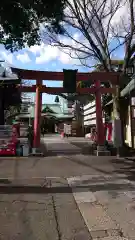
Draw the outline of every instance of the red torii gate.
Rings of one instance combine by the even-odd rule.
[[[42,93],[54,94],[65,93],[67,93],[65,89],[61,87],[47,87],[43,84],[43,80],[63,81],[64,80],[64,76],[63,72],[53,72],[45,71],[27,70],[15,68],[12,68],[12,71],[18,75],[21,79],[34,80],[36,80],[36,85],[28,86],[20,86],[20,88],[22,92],[36,92],[35,112],[34,127],[34,148],[36,149],[40,147],[40,121],[41,115],[42,97]],[[104,144],[104,130],[102,118],[102,113],[101,94],[109,93],[114,94],[115,92],[115,85],[118,85],[120,73],[110,72],[99,72],[83,73],[79,73],[78,71],[77,76],[77,81],[87,81],[91,79],[94,84],[94,87],[88,88],[77,88],[77,93],[88,94],[95,94],[96,102],[96,115],[97,137],[97,141],[99,146],[103,146]],[[110,88],[106,88],[101,86],[101,83],[107,81],[111,82],[114,87]]]

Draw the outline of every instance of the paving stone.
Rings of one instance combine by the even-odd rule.
[[[50,180],[51,187],[55,188],[56,187],[69,187],[67,179],[63,178],[48,178],[46,179]]]
[[[9,239],[22,240],[26,239],[29,240],[45,240],[43,239],[52,240],[58,240],[58,231],[59,229],[63,240],[72,240],[70,239],[79,240],[90,240],[91,238],[90,234],[79,211],[77,207],[74,199],[71,193],[65,194],[54,194],[54,205],[51,194],[46,195],[44,194],[20,194],[18,200],[11,202],[0,202],[0,240],[5,240]],[[11,194],[9,198],[12,196]]]
[[[120,190],[111,190],[110,192],[109,188],[107,191],[98,191],[94,192],[95,197],[96,197],[98,202],[101,204],[106,205],[110,203],[110,201],[112,201],[118,203],[124,202],[127,203],[131,200],[130,199],[122,190],[118,191]]]
[[[11,195],[7,194],[0,194],[0,203],[3,202],[7,203],[5,202],[11,202],[11,203],[15,201],[18,201],[20,197],[20,194],[9,194]]]
[[[135,191],[127,191],[125,192],[124,192],[130,199],[135,200]]]
[[[81,203],[90,202],[91,203],[96,201],[96,199],[93,193],[89,191],[87,192],[74,192],[74,188],[73,190],[73,195],[75,199],[75,200],[77,203],[77,204]]]
[[[35,193],[36,194],[20,194],[19,198],[16,200],[23,201],[29,203],[42,203],[46,204],[46,203],[50,204],[51,203],[51,199],[49,194],[39,194],[39,195]]]
[[[119,237],[115,237],[116,238],[114,239],[114,237],[104,237],[106,238],[96,238],[92,240],[128,240],[130,239],[127,238]]]
[[[74,238],[72,238],[73,240],[89,240],[90,239],[90,236],[87,235],[86,232],[83,230],[81,231],[81,230],[78,232],[77,233],[74,233]],[[63,240],[65,240],[64,238]],[[88,237],[89,237],[89,238]]]
[[[47,208],[53,205],[52,204],[52,203],[47,202],[43,203],[39,202],[27,202],[26,207],[27,210],[40,211],[40,210],[47,211]]]
[[[76,204],[72,194],[66,194],[66,199],[64,194],[53,194],[54,203],[55,207],[56,215],[59,227],[61,234],[61,239],[64,240],[72,240],[70,239],[79,240],[91,240],[91,237],[89,232],[82,217]]]
[[[4,179],[7,178],[7,179],[10,178],[14,178],[14,168],[15,164],[14,166],[14,161],[11,160],[13,159],[7,160],[2,160],[0,157],[0,176],[1,180],[3,177]]]
[[[17,179],[19,180],[14,179],[13,178],[12,183],[13,185],[30,186],[46,186],[50,185],[50,180],[46,178],[38,178],[38,177],[36,178],[32,177],[34,178],[24,179]]]
[[[102,206],[94,204],[88,203],[79,203],[78,206],[86,224],[89,230],[90,231],[103,230],[112,229],[112,228],[116,229],[117,227],[114,221],[107,215]]]
[[[81,176],[71,177],[67,179],[69,184],[71,187],[80,186],[80,185],[82,186],[86,185],[84,186],[90,186],[88,185],[93,184],[99,182],[105,182],[106,180],[104,176],[98,175],[85,175]]]
[[[88,176],[78,177],[72,178],[69,179],[69,183],[72,188],[75,199],[78,204],[81,213],[90,231],[92,231],[95,235],[97,230],[103,230],[101,231],[107,230],[108,236],[104,239],[111,239],[114,237],[119,239],[123,239],[122,235],[130,239],[135,239],[135,194],[134,187],[135,183],[125,179],[125,175],[120,175],[114,174],[116,175],[112,177],[108,176],[99,178],[101,177],[95,176],[92,181],[92,177]],[[92,201],[89,195],[91,193],[80,193],[82,188],[88,190],[89,185],[89,192],[92,188],[94,198],[96,199],[96,202]],[[109,229],[117,229],[117,231],[111,230],[109,233]],[[90,201],[87,200],[87,196],[89,196]],[[77,193],[75,192],[76,188],[78,191]],[[122,231],[118,230],[122,228]],[[95,188],[92,187],[95,186]]]
[[[59,207],[63,207],[64,209],[64,207],[72,205],[74,203],[75,205],[75,201],[71,194],[67,193],[58,194],[56,193],[57,194],[53,194],[55,201],[55,205]]]
[[[27,209],[27,203],[23,202],[17,202],[12,203],[1,203],[0,206],[0,239],[3,240],[13,239],[18,240],[25,240],[23,239],[32,240],[44,240],[42,239],[58,240],[58,235],[56,226],[56,222],[54,216],[54,212],[52,207],[53,206],[46,203],[46,207],[44,209],[36,208],[31,209]]]
[[[112,237],[122,237],[123,234],[121,230],[119,229],[111,229],[107,230],[108,235]]]
[[[0,178],[15,179],[14,182],[21,179],[21,183],[29,184],[27,180],[22,179],[37,177],[39,178],[39,182],[30,180],[29,183],[33,185],[40,184],[40,178],[43,177],[48,176],[50,182],[51,176],[66,177],[70,178],[69,183],[73,189],[77,186],[75,192],[78,198],[79,204],[83,206],[82,211],[82,216],[79,211],[72,195],[68,193],[59,193],[54,194],[55,210],[52,201],[52,196],[49,194],[9,194],[0,194],[0,240],[6,240],[10,239],[17,240],[22,240],[26,239],[31,240],[40,240],[44,239],[51,240],[57,240],[58,236],[56,222],[56,217],[61,232],[62,240],[90,240],[90,235],[86,226],[87,222],[93,233],[100,231],[103,235],[105,229],[108,233],[108,237],[103,237],[97,238],[103,240],[135,240],[135,208],[134,195],[135,183],[125,179],[128,177],[126,168],[121,174],[114,174],[124,167],[124,164],[118,164],[117,160],[112,162],[112,158],[104,157],[99,158],[90,156],[78,155],[72,156],[64,156],[59,158],[59,156],[42,158],[28,158],[25,160],[13,160],[0,161]],[[67,186],[66,181],[53,179],[52,182],[52,187],[57,188]],[[86,192],[88,190],[94,193],[93,197],[87,193],[81,196],[80,190]],[[119,236],[119,228],[127,238]],[[94,201],[94,196],[100,203]],[[71,179],[70,176],[78,176]],[[83,215],[86,219],[84,224]],[[54,142],[57,142],[57,138],[55,138]],[[91,202],[87,202],[88,197]],[[96,190],[96,185],[98,186],[98,190]],[[84,174],[81,178],[80,175]]]
[[[116,222],[120,229],[122,229],[124,236],[128,238],[128,237],[133,240],[134,238],[135,240],[135,208],[132,208],[130,204],[132,203],[123,202],[119,203],[118,203],[111,201],[108,205],[104,206],[107,216],[108,215]]]
[[[76,177],[68,178],[68,182],[71,187],[73,188],[77,187],[78,189],[80,186],[80,190],[82,188],[90,189],[88,190],[95,192],[100,190],[100,191],[105,189],[106,190],[113,190],[117,189],[121,190],[125,189],[124,190],[131,188],[130,189],[132,188],[132,190],[134,189],[133,184],[131,184],[128,180],[116,178],[116,175],[114,179],[114,177],[109,175],[100,176],[92,176],[87,175],[83,176],[80,176]]]
[[[56,222],[54,217],[54,213],[53,209],[51,205],[48,205],[46,209],[43,211],[44,210],[38,211],[28,211],[28,223],[30,227],[32,230],[33,239],[41,240],[46,239],[51,239],[58,240],[58,235]]]
[[[94,231],[91,231],[90,233],[92,237],[92,239],[98,238],[102,238],[107,237],[109,236],[106,230],[98,230]]]

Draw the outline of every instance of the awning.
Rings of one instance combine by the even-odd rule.
[[[131,94],[129,93],[135,89],[135,78],[133,78],[128,84],[121,92],[121,97],[123,97],[129,94]]]
[[[121,92],[120,95],[122,97],[124,97],[132,92],[135,88],[135,78],[133,78]],[[105,106],[107,106],[113,103],[113,100],[112,100],[108,102]]]
[[[48,119],[56,119],[56,116],[54,116],[50,114],[51,115],[47,114],[43,114],[42,112],[41,117],[44,117]]]
[[[105,106],[108,106],[113,103],[113,100],[112,100],[108,102]]]
[[[48,118],[52,119],[50,118],[59,119],[70,119],[74,117],[74,115],[61,114],[57,114],[53,113],[55,114],[51,113],[41,113],[41,117],[44,117],[50,119]],[[18,117],[21,118],[26,118],[24,119],[29,118],[34,118],[35,117],[32,112],[31,114],[29,113],[25,113],[27,114],[19,114]]]

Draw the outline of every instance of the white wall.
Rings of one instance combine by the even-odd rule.
[[[84,126],[89,126],[96,125],[96,104],[95,100],[87,104],[83,107],[84,115]],[[103,117],[103,122],[104,124],[105,120]]]
[[[126,137],[125,141],[129,146],[130,148],[132,145],[131,132],[131,122],[130,113],[131,109],[129,105],[128,107],[128,114],[127,118],[126,131]]]
[[[84,126],[87,126],[96,125],[96,111],[95,100],[87,104],[83,107],[84,115]]]

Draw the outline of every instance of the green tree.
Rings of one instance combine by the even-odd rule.
[[[63,18],[63,14],[64,0],[9,0],[5,0],[0,2],[0,26],[1,24],[0,33],[0,43],[3,43],[7,49],[16,50],[23,47],[27,44],[29,46],[39,43],[40,39],[40,27],[42,23],[46,24],[46,27],[53,29],[54,32],[58,33],[62,33],[62,29],[60,26],[60,22]]]

